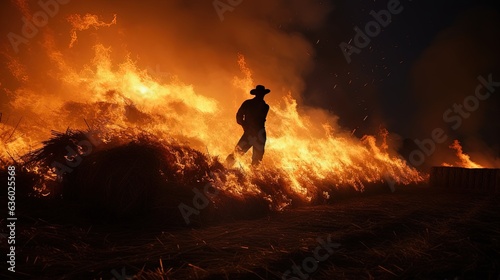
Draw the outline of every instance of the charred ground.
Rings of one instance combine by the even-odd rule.
[[[240,170],[226,170],[216,159],[178,143],[163,144],[146,135],[113,134],[113,139],[102,138],[102,143],[90,145],[91,137],[80,131],[66,131],[44,142],[42,148],[22,158],[23,162],[16,162],[17,263],[15,277],[30,279],[117,279],[126,275],[140,279],[281,279],[284,273],[314,256],[320,238],[340,245],[310,273],[310,279],[391,279],[396,278],[419,279],[497,279],[500,275],[500,196],[468,192],[425,185],[396,185],[393,193],[386,182],[366,182],[363,193],[351,186],[336,186],[327,181],[318,181],[317,193],[311,193],[313,199],[308,202],[287,187],[287,182],[271,169],[253,170],[252,176]],[[197,215],[192,215],[193,222],[186,226],[178,206],[183,202],[189,205],[193,198],[193,187],[202,190],[207,183],[213,183],[220,193],[210,199],[210,204]],[[256,186],[258,192],[241,195],[226,186],[218,186],[217,182]],[[65,162],[72,168],[58,172],[61,180],[54,180],[53,162]],[[7,173],[2,170],[0,179],[7,182]],[[68,157],[68,148],[78,152]],[[286,279],[299,275],[291,273]],[[86,158],[79,163],[78,156]]]
[[[19,256],[17,276],[27,279],[111,279],[124,268],[127,274],[142,279],[280,279],[284,272],[313,254],[318,238],[326,239],[328,235],[341,246],[310,275],[312,279],[498,279],[500,272],[500,209],[498,196],[434,190],[424,186],[408,188],[397,187],[396,193],[362,194],[327,205],[304,207],[266,214],[260,218],[228,221],[189,227],[171,227],[167,220],[133,221],[116,224],[96,223],[79,210],[78,206],[61,200],[56,203],[50,200],[30,199],[19,201]]]

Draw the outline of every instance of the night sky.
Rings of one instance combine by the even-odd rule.
[[[320,40],[316,46],[315,69],[307,78],[307,89],[304,95],[306,103],[331,109],[340,116],[340,124],[357,129],[356,134],[371,133],[382,123],[392,131],[398,131],[403,138],[428,137],[434,126],[447,126],[440,116],[455,103],[462,103],[464,97],[474,93],[478,75],[493,73],[493,77],[499,77],[500,24],[499,3],[494,1],[407,1],[401,1],[402,13],[392,16],[392,22],[358,54],[353,54],[351,64],[347,63],[338,44],[349,41],[355,34],[353,27],[358,25],[362,30],[368,22],[373,20],[370,10],[379,11],[386,8],[388,1],[333,1],[335,7],[327,18],[327,23],[317,30],[306,33],[311,41]],[[498,147],[500,129],[497,123],[499,99],[496,93],[466,121],[474,122],[475,127],[454,131],[456,136],[463,137],[469,132],[487,136],[489,144]],[[362,122],[367,114],[369,119]]]

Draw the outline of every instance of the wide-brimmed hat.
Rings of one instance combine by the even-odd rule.
[[[266,89],[263,85],[257,85],[256,88],[251,90],[250,93],[250,94],[255,95],[259,94],[259,93],[263,94],[267,94],[271,91],[270,89]]]

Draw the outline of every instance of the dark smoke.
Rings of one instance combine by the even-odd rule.
[[[454,138],[461,140],[465,152],[473,154],[478,161],[491,161],[495,156],[499,158],[500,146],[500,126],[498,122],[498,110],[500,103],[500,87],[495,90],[487,100],[479,101],[479,105],[476,110],[469,112],[464,108],[465,113],[463,117],[459,113],[455,113],[454,104],[463,105],[465,98],[475,94],[476,87],[480,84],[477,77],[482,76],[486,79],[491,74],[494,81],[500,81],[500,35],[498,31],[500,27],[500,12],[478,8],[467,11],[460,15],[452,25],[439,33],[428,48],[423,52],[413,67],[412,74],[412,93],[418,102],[418,115],[414,124],[415,129],[412,137],[422,138],[430,136],[431,131],[435,128],[442,128],[448,136],[448,141],[438,146],[437,151],[427,162],[434,164],[441,164],[445,159],[449,161],[454,160],[444,155],[449,154],[448,146]],[[444,119],[443,114],[448,110],[453,110],[453,113],[449,112]],[[482,93],[486,93],[483,88]]]

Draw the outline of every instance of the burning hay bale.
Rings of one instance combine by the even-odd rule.
[[[15,180],[16,200],[30,198],[38,196],[40,194],[32,187],[40,184],[44,180],[43,176],[39,173],[33,172],[23,167],[18,167],[15,171]],[[8,182],[8,165],[0,166],[0,182]],[[0,197],[7,195],[7,191],[3,192],[5,193],[0,194]]]
[[[110,221],[115,220],[148,217],[165,222],[171,225],[196,225],[234,219],[244,219],[261,217],[272,211],[280,211],[286,208],[310,204],[324,204],[355,195],[357,189],[348,186],[349,180],[339,183],[333,178],[313,181],[306,178],[293,182],[282,170],[264,165],[248,172],[242,168],[236,169],[226,169],[216,158],[212,158],[190,147],[171,141],[160,140],[148,134],[131,131],[113,131],[105,133],[87,133],[75,130],[69,130],[64,133],[53,132],[53,137],[43,142],[43,147],[32,154],[27,166],[39,174],[43,174],[47,182],[43,184],[51,189],[45,192],[82,206],[85,212],[96,218]],[[386,191],[390,190],[384,183],[382,188]]]
[[[489,193],[500,192],[500,169],[474,168],[475,169],[468,168],[448,167],[441,166],[431,168],[430,181],[430,186],[437,188],[441,188]]]
[[[80,131],[69,131],[65,133],[53,133],[54,137],[44,142],[44,147],[33,153],[31,164],[37,164],[45,171],[59,167],[61,163],[66,162],[71,168],[56,170],[61,180],[63,198],[81,203],[93,216],[109,218],[128,218],[150,214],[156,209],[169,210],[178,212],[177,206],[181,200],[191,199],[192,195],[191,189],[187,187],[201,185],[209,179],[210,168],[217,168],[216,162],[210,165],[207,157],[201,153],[190,148],[176,144],[164,145],[148,136],[142,135],[126,140],[122,136],[103,144],[89,151],[78,144],[86,139],[87,135]],[[70,150],[75,151],[77,155],[67,156]]]
[[[115,217],[121,217],[145,214],[150,208],[151,204],[161,188],[166,188],[166,179],[161,170],[165,170],[160,151],[151,145],[144,145],[134,142],[125,145],[94,153],[87,157],[73,172],[68,174],[64,182],[65,197],[83,202],[95,214],[108,214]]]
[[[52,173],[55,186],[50,190],[52,197],[61,197],[65,200],[79,204],[87,214],[96,219],[108,221],[120,221],[148,217],[166,222],[170,225],[195,225],[237,218],[252,218],[264,216],[270,209],[269,201],[261,194],[236,195],[223,185],[234,179],[233,184],[250,184],[244,173],[233,170],[226,170],[217,158],[209,158],[204,154],[189,147],[174,143],[164,143],[148,135],[130,135],[115,131],[110,139],[92,141],[100,144],[89,147],[82,144],[90,138],[87,132],[69,130],[65,133],[53,132],[53,138],[43,142],[44,147],[32,153],[29,167],[38,169],[40,173]],[[180,210],[180,205],[184,205],[189,215],[188,219]],[[208,187],[216,195],[205,195]]]

